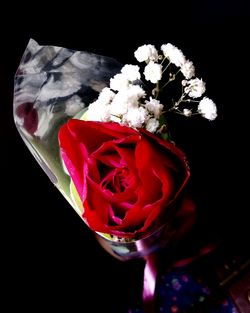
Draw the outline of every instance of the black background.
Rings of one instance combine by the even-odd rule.
[[[15,128],[12,116],[13,82],[14,75],[29,39],[33,38],[42,45],[54,45],[111,56],[124,63],[133,63],[133,50],[145,43],[151,43],[159,47],[164,43],[171,42],[181,49],[195,63],[198,77],[202,77],[207,84],[207,93],[218,105],[218,119],[212,123],[202,119],[186,120],[179,117],[171,119],[173,136],[178,144],[187,153],[192,173],[192,186],[198,202],[201,224],[199,236],[206,242],[218,237],[231,243],[233,249],[241,249],[242,253],[249,253],[249,239],[248,198],[249,160],[247,151],[249,144],[249,47],[249,1],[189,1],[172,4],[166,2],[143,3],[137,8],[124,2],[111,5],[83,4],[83,8],[69,5],[60,10],[39,4],[28,14],[25,6],[6,11],[7,22],[1,22],[0,74],[1,162],[2,191],[1,217],[3,269],[3,278],[4,297],[9,308],[34,312],[39,309],[60,311],[64,308],[71,312],[126,312],[126,305],[137,300],[139,292],[135,282],[142,278],[142,261],[123,263],[114,259],[102,250],[91,233],[42,171],[25,146]]]

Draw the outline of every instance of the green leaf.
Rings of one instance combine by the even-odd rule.
[[[163,139],[167,141],[169,140],[169,135],[166,131],[166,133],[161,133],[161,135],[162,139]]]

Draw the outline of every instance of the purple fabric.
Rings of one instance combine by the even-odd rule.
[[[175,269],[170,272],[163,274],[158,281],[156,289],[156,310],[151,312],[156,312],[177,313],[190,312],[195,313],[199,312],[210,313],[239,313],[228,293],[224,292],[218,295],[218,291],[214,291],[214,282],[209,281],[203,276],[197,275],[197,273],[194,274],[190,267],[185,267],[181,268]],[[141,308],[137,308],[130,311],[132,313],[146,313],[147,311]]]

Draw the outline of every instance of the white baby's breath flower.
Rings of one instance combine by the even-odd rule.
[[[128,87],[126,92],[127,92],[129,99],[129,100],[132,104],[135,100],[137,101],[142,98],[146,96],[146,94],[145,90],[138,85],[129,85],[129,87]]]
[[[121,72],[110,79],[110,88],[106,87],[101,91],[97,100],[89,105],[88,114],[88,120],[107,122],[113,121],[123,125],[137,129],[142,127],[152,133],[156,133],[160,126],[160,118],[169,111],[174,111],[188,117],[198,113],[210,120],[216,119],[217,113],[217,109],[215,103],[210,99],[206,97],[199,101],[193,99],[202,97],[205,90],[205,84],[202,79],[194,78],[195,74],[195,69],[193,63],[185,58],[183,52],[173,45],[169,43],[161,46],[162,54],[159,56],[156,48],[152,45],[144,45],[138,48],[134,54],[136,58],[139,62],[146,62],[143,74],[144,74],[145,80],[157,85],[150,89],[146,81],[147,89],[144,90],[139,84],[142,80],[139,66],[135,65],[127,64],[121,69]],[[175,80],[175,74],[170,71],[167,65],[163,71],[163,65],[158,63],[163,59],[163,55],[178,68],[185,78],[181,81],[182,89],[182,93],[177,100],[173,97],[172,106],[164,110],[164,106],[160,101],[156,99],[161,91],[167,86],[169,82]],[[199,102],[197,110],[189,105],[185,108],[179,105],[185,102]],[[165,71],[169,73],[166,76],[167,82],[162,82],[159,89],[158,83],[164,75]],[[72,110],[75,110],[72,105]]]
[[[201,97],[204,92],[205,92],[206,88],[205,87],[205,83],[201,80],[203,79],[194,78],[196,79],[192,79],[188,81],[187,80],[187,85],[184,90],[186,94],[187,94],[192,98],[197,98]]]
[[[107,122],[110,121],[110,105],[105,105],[101,102],[98,100],[89,105],[88,110],[88,120],[95,121]]]
[[[188,79],[192,78],[195,74],[195,68],[193,64],[194,63],[188,60],[181,66],[181,71],[185,78]]]
[[[165,57],[168,58],[169,61],[174,64],[178,67],[182,66],[186,61],[186,59],[184,55],[181,50],[176,47],[173,45],[169,43],[161,46],[161,50],[162,50]]]
[[[150,81],[155,84],[161,79],[162,75],[162,65],[155,63],[152,61],[150,61],[146,66],[144,70],[145,79],[149,81]]]
[[[121,69],[121,72],[128,80],[132,82],[140,79],[141,76],[139,70],[139,66],[135,65],[131,65],[127,64]]]
[[[213,120],[217,117],[217,108],[214,102],[210,99],[206,97],[204,97],[200,102],[198,106],[198,112],[202,114],[202,116],[206,118],[206,119]]]
[[[159,126],[159,121],[155,118],[150,118],[147,122],[146,126],[146,130],[147,130],[152,133],[155,133]]]
[[[163,107],[163,103],[162,105],[159,100],[153,99],[155,98],[150,97],[150,99],[149,101],[145,101],[145,107],[150,113],[154,114],[155,119],[156,118],[159,118],[162,112],[164,105]]]
[[[148,45],[144,45],[139,47],[134,53],[134,55],[138,62],[149,61],[147,60],[156,61],[158,58],[158,53],[156,49],[153,45],[149,44]]]
[[[140,128],[144,125],[143,124],[147,122],[148,118],[148,113],[146,109],[142,107],[136,107],[138,108],[133,107],[135,108],[130,108],[127,113],[123,116],[123,123],[128,126],[134,128]]]
[[[185,108],[184,110],[183,108],[183,114],[186,116],[191,116],[192,115],[192,111],[189,109]]]
[[[103,88],[99,95],[98,99],[101,103],[106,104],[110,103],[110,100],[111,102],[115,95],[115,94],[110,88],[107,87]]]
[[[115,91],[119,91],[128,87],[129,82],[126,76],[120,73],[118,74],[117,74],[112,78],[110,80],[110,88]]]
[[[110,106],[110,112],[112,115],[120,117],[126,113],[127,113],[128,109],[129,101],[129,97],[127,93],[127,90],[122,90],[116,94]]]
[[[123,115],[132,107],[138,107],[139,101],[142,98],[147,94],[145,92],[140,86],[136,85],[132,85],[130,84],[127,89],[124,89],[118,92],[111,103],[111,108],[110,106],[111,114],[112,114],[119,117]]]

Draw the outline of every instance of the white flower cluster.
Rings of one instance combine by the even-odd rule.
[[[185,57],[181,50],[169,43],[161,46],[161,53],[159,53],[153,45],[144,45],[140,47],[135,51],[134,55],[138,62],[146,62],[143,73],[145,80],[155,85],[149,91],[144,86],[139,66],[126,64],[122,69],[120,73],[111,78],[109,87],[104,88],[99,95],[98,99],[89,105],[88,112],[88,119],[92,120],[105,122],[114,121],[133,128],[144,128],[153,133],[158,131],[163,127],[161,117],[168,112],[174,111],[185,116],[190,116],[196,114],[200,114],[204,117],[210,120],[214,120],[217,115],[217,109],[215,103],[210,99],[206,97],[200,100],[196,100],[202,97],[206,89],[205,84],[201,79],[195,77],[195,69],[193,63]],[[170,104],[163,105],[158,98],[160,93],[168,84],[177,79],[180,74],[185,78],[181,80],[180,96]],[[168,79],[165,83],[161,83],[162,78],[168,71]]]
[[[92,120],[105,122],[112,121],[119,122],[120,124],[129,126],[133,128],[139,128],[144,127],[151,132],[155,132],[159,126],[159,118],[163,109],[163,105],[157,100],[151,97],[146,101],[146,91],[138,84],[141,77],[139,70],[139,66],[131,65],[125,65],[119,74],[115,75],[110,81],[110,88],[104,88],[99,95],[97,100],[89,105],[88,112],[88,119]]]

